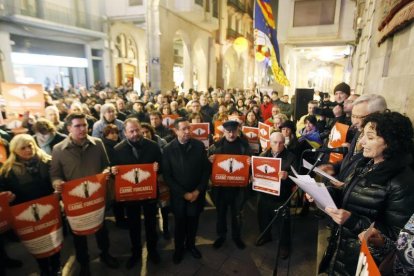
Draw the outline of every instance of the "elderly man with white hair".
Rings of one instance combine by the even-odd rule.
[[[110,103],[103,104],[100,110],[100,120],[94,123],[92,132],[92,136],[103,139],[103,129],[109,124],[114,124],[118,127],[119,133],[120,138],[123,139],[124,137],[123,127],[123,123],[122,121],[117,119],[116,116],[116,109],[114,105]]]
[[[332,183],[338,186],[342,185],[344,180],[347,178],[354,169],[358,162],[363,158],[362,153],[362,147],[359,142],[362,136],[361,133],[362,131],[361,126],[365,118],[372,113],[384,113],[387,109],[386,99],[382,96],[377,94],[364,94],[356,99],[353,103],[352,111],[351,115],[352,127],[357,130],[351,143],[343,145],[349,146],[349,150],[342,161],[342,162],[335,164],[324,164],[318,167],[331,175],[336,175],[338,182]]]
[[[259,228],[262,233],[271,221],[274,215],[274,210],[281,206],[289,197],[292,191],[292,181],[288,178],[288,174],[292,165],[294,166],[296,160],[296,156],[285,148],[285,138],[281,132],[273,132],[270,137],[270,144],[271,148],[260,155],[261,157],[280,158],[282,162],[279,174],[281,181],[279,196],[272,195],[265,193],[259,192],[258,199],[258,211],[257,209]],[[290,214],[287,210],[283,228],[280,232],[279,241],[281,245],[280,252],[281,259],[285,259],[289,256],[290,238]],[[256,242],[256,246],[261,246],[268,242],[272,241],[271,230],[270,227],[261,239]]]

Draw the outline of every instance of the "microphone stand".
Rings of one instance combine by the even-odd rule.
[[[275,214],[273,218],[259,236],[256,242],[261,240],[265,234],[269,231],[275,220],[281,215],[282,221],[281,219],[280,233],[278,239],[276,254],[276,258],[274,266],[273,275],[277,276],[278,270],[278,266],[280,255],[281,240],[280,237],[283,232],[285,225],[285,220],[288,214],[287,212],[290,212],[289,206],[290,202],[294,195],[298,192],[299,188],[297,185],[295,189],[286,201],[276,209],[274,210]],[[312,166],[307,173],[308,176],[314,169],[321,160],[322,156],[326,153],[320,152],[315,162]],[[303,153],[307,152],[311,152],[311,150],[306,150],[301,154],[300,164],[300,168],[302,164]]]

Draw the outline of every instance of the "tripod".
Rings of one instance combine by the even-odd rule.
[[[275,214],[272,219],[266,227],[259,236],[257,240],[259,242],[270,229],[276,219],[280,216],[281,216],[280,234],[281,233],[283,233],[285,225],[285,220],[288,213],[286,212],[290,212],[289,208],[289,204],[294,195],[298,192],[299,188],[298,185],[286,201],[280,206],[276,209],[274,210]],[[279,234],[276,253],[276,257],[274,266],[273,275],[276,276],[278,272],[278,266],[280,255],[281,242],[280,241],[280,236]],[[308,176],[311,173],[321,160],[321,159],[324,154],[322,151],[318,156],[315,162],[312,166],[307,173]],[[305,152],[303,152],[300,160],[302,160],[303,154]],[[300,166],[301,168],[301,163]]]

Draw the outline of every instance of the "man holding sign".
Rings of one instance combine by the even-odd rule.
[[[226,240],[227,226],[227,209],[231,208],[232,238],[238,248],[245,249],[245,244],[241,238],[242,213],[247,194],[248,177],[245,178],[243,185],[229,187],[224,180],[213,187],[213,195],[217,213],[217,222],[216,229],[218,236],[217,240],[213,244],[214,249],[220,248]],[[227,162],[227,166],[226,170],[230,173],[236,173],[246,167],[246,164],[234,158],[230,158],[219,163],[215,162],[216,154],[243,155],[248,157],[249,161],[252,154],[249,144],[247,140],[242,140],[239,135],[239,123],[236,121],[226,121],[223,125],[223,130],[224,136],[209,149],[209,159],[213,164],[213,169],[223,163]],[[217,179],[213,172],[212,179]],[[235,176],[234,178],[238,179],[242,176]]]
[[[260,192],[258,196],[258,216],[259,228],[262,233],[265,229],[272,219],[274,215],[274,210],[281,206],[290,196],[292,188],[292,182],[288,177],[288,173],[290,170],[291,165],[295,163],[296,156],[285,148],[285,138],[281,132],[275,132],[270,135],[270,144],[271,148],[260,155],[262,157],[278,158],[281,159],[281,167],[278,175],[281,182],[279,194],[278,196],[266,193]],[[281,258],[283,259],[287,258],[289,254],[290,238],[290,216],[289,211],[286,214],[283,231],[279,239],[281,246]],[[262,239],[258,240],[256,244],[257,246],[261,246],[266,243],[272,241],[271,233],[271,229],[269,229]]]
[[[126,138],[114,147],[114,155],[111,159],[115,165],[149,164],[153,164],[154,168],[152,172],[135,168],[132,172],[132,181],[134,186],[142,185],[143,180],[150,177],[150,174],[158,171],[158,165],[161,161],[161,152],[159,146],[154,142],[143,137],[140,122],[135,118],[128,118],[124,123],[124,133]],[[141,209],[143,210],[145,221],[145,227],[148,255],[149,259],[154,263],[160,263],[160,256],[156,250],[157,238],[156,225],[157,203],[155,199],[149,199],[145,200],[137,200],[127,201],[125,204],[127,215],[127,219],[132,247],[132,254],[127,263],[127,268],[130,269],[141,260],[142,249],[141,240]],[[153,189],[155,188],[150,186],[142,192],[146,192],[149,188]],[[115,188],[119,194],[117,182]],[[128,171],[125,175],[128,176]]]
[[[101,173],[109,166],[109,161],[102,141],[98,138],[92,137],[88,135],[88,126],[85,114],[81,113],[72,113],[66,118],[66,122],[69,133],[68,137],[53,148],[50,174],[53,186],[57,192],[61,193],[65,182]],[[103,221],[103,225],[95,234],[96,240],[101,253],[100,257],[101,261],[111,268],[117,268],[119,265],[118,260],[109,254],[109,239],[107,230]],[[80,275],[91,275],[89,267],[89,258],[87,240],[87,236],[73,234],[73,238],[75,247],[77,261],[80,263],[81,267]]]

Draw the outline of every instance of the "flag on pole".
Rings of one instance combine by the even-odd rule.
[[[280,56],[277,38],[276,25],[274,19],[270,2],[272,0],[255,0],[255,7],[254,31],[255,43],[256,55],[270,58],[271,68],[276,81],[280,84],[284,86],[289,86],[290,84],[280,63]]]

